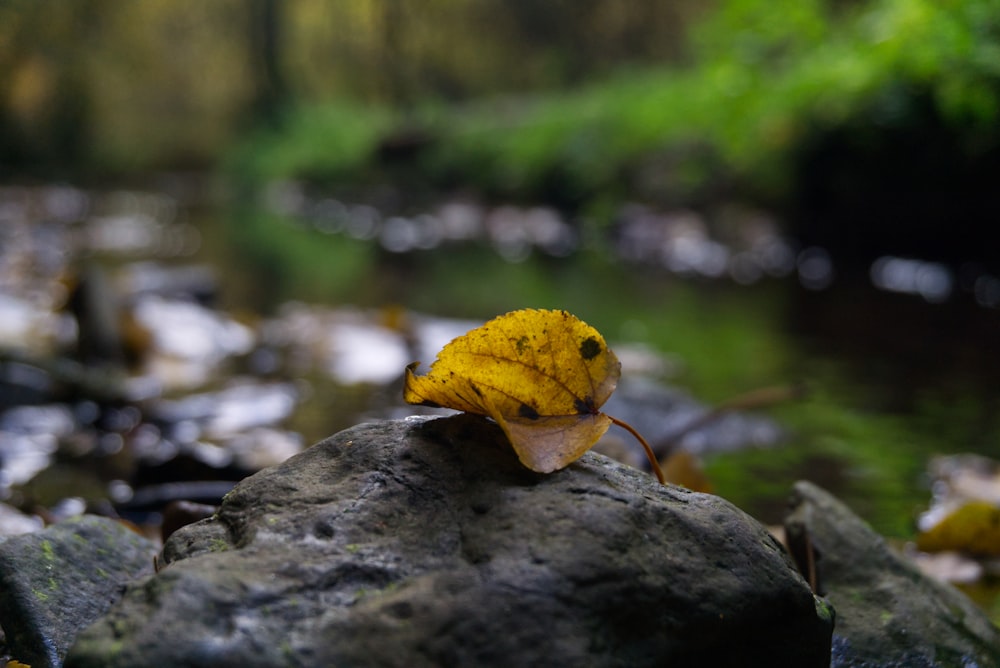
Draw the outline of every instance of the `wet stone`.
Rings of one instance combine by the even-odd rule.
[[[164,545],[159,573],[132,586],[117,606],[82,634],[68,656],[66,666],[188,665],[205,666],[348,665],[352,666],[531,665],[644,666],[677,665],[829,665],[831,611],[813,595],[778,543],[755,521],[720,498],[657,484],[651,476],[591,453],[556,474],[542,475],[523,468],[496,424],[471,415],[447,418],[374,422],[343,431],[279,465],[246,478],[227,495],[215,516],[177,530]]]
[[[983,668],[1000,666],[1000,631],[962,592],[922,574],[916,566],[890,549],[886,542],[836,498],[812,483],[800,482],[795,484],[791,511],[784,522],[790,548],[805,571],[812,570],[819,590],[836,609],[836,623],[832,643],[832,667],[874,666],[905,666],[912,668],[947,666],[975,666]]]
[[[153,557],[156,551],[154,544],[115,521],[97,516],[82,516],[62,522],[40,531],[11,537],[0,543],[0,625],[5,633],[7,648],[12,657],[35,668],[59,666],[78,632],[101,616],[121,597],[127,583],[152,572]]]

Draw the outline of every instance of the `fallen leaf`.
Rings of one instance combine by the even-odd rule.
[[[664,459],[661,465],[666,479],[671,483],[683,486],[693,491],[710,493],[713,487],[704,472],[697,457],[688,451],[678,449]]]
[[[953,550],[976,555],[1000,556],[1000,507],[986,501],[968,501],[945,516],[941,520],[918,535],[916,542],[918,549],[927,552],[935,552]]]
[[[408,403],[444,407],[491,417],[503,429],[521,462],[530,469],[546,473],[561,469],[585,454],[613,423],[625,427],[642,443],[661,481],[661,474],[648,445],[630,426],[598,411],[612,393],[620,376],[620,363],[598,331],[567,312],[527,309],[504,314],[446,344],[426,375],[420,376],[413,373],[419,362],[407,366],[403,397]]]

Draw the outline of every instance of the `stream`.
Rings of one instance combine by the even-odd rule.
[[[961,454],[1000,460],[998,405],[1000,279],[971,263],[956,268],[917,258],[885,256],[860,273],[846,271],[821,248],[801,248],[765,213],[733,205],[708,217],[691,211],[655,211],[637,204],[621,208],[610,231],[541,206],[487,204],[462,196],[405,204],[391,193],[335,196],[277,183],[251,202],[232,202],[199,180],[175,178],[145,190],[86,190],[68,185],[0,186],[0,525],[6,534],[86,511],[119,516],[156,532],[170,501],[216,502],[236,481],[356,422],[426,412],[402,403],[402,369],[413,360],[428,365],[445,343],[499,313],[526,307],[567,309],[601,331],[622,360],[623,378],[606,411],[633,424],[664,454],[683,450],[700,483],[767,523],[778,523],[793,481],[808,478],[836,494],[881,532],[898,541],[910,540],[936,497],[935,471]],[[613,430],[598,449],[641,467],[642,451]],[[997,618],[997,584],[980,571],[974,596]]]

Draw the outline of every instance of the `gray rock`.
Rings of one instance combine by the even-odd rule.
[[[178,530],[163,547],[164,569],[128,594],[109,614],[81,635],[67,659],[66,666],[442,666],[586,665],[590,666],[753,665],[828,666],[832,612],[811,593],[778,543],[755,521],[721,498],[658,485],[650,476],[593,453],[554,475],[537,474],[521,467],[497,426],[481,418],[460,415],[426,421],[406,420],[363,424],[335,435],[282,464],[245,479],[229,494],[215,517]]]
[[[648,378],[623,378],[602,409],[606,413],[628,422],[645,437],[660,457],[669,454],[671,447],[679,447],[699,455],[744,450],[751,447],[769,447],[781,443],[786,437],[786,430],[771,418],[744,411],[732,410],[715,416],[712,420],[690,428],[713,409],[679,388],[669,387]],[[619,427],[612,427],[608,434],[616,434],[632,445],[634,439]],[[641,448],[633,447],[638,462],[644,459]]]
[[[156,551],[154,544],[113,520],[94,516],[83,516],[65,521],[40,531],[11,537],[0,543],[0,625],[4,630],[9,651],[13,657],[36,668],[59,666],[78,632],[106,613],[113,603],[121,598],[127,582],[152,571],[153,557]]]
[[[911,563],[891,550],[884,540],[837,499],[811,483],[801,481],[795,485],[791,511],[784,523],[791,549],[804,572],[809,572],[810,551],[819,590],[835,607],[837,614],[832,650],[832,665],[840,667],[895,666],[910,668],[957,666],[1000,667],[1000,630],[964,595],[952,587],[925,576]]]

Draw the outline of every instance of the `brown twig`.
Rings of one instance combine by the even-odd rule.
[[[684,436],[713,422],[730,412],[740,410],[749,410],[769,406],[787,401],[801,398],[807,392],[803,384],[794,384],[787,386],[779,386],[759,388],[732,398],[693,419],[688,423],[669,436],[658,442],[659,449],[666,452],[672,449]]]
[[[641,444],[645,451],[654,472],[660,484],[666,484],[666,479],[658,461],[652,449],[646,440],[629,424],[612,416],[608,416],[613,424],[623,428],[632,434]]]

